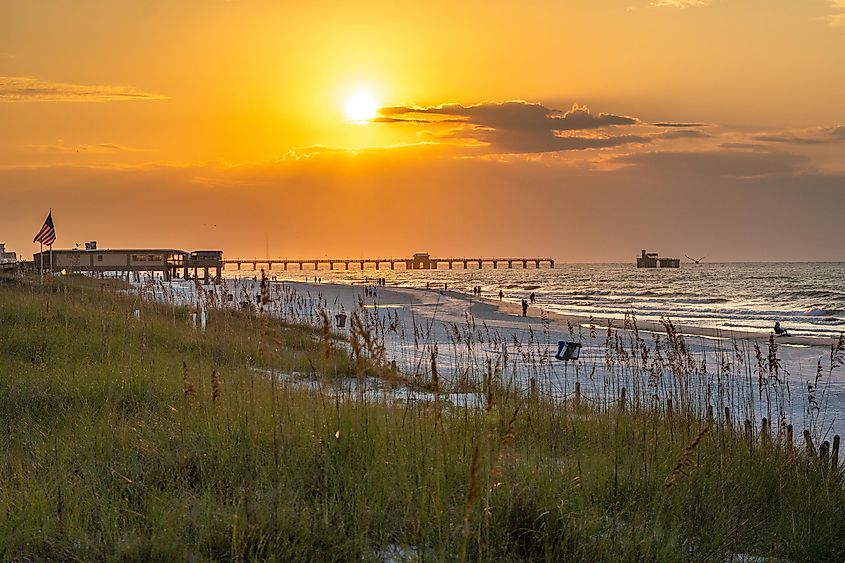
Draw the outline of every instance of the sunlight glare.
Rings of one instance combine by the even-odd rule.
[[[361,123],[369,121],[377,116],[379,107],[378,103],[370,93],[365,91],[358,91],[353,93],[346,99],[344,107],[345,114],[348,121]]]

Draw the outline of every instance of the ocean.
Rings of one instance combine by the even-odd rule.
[[[551,311],[602,318],[623,318],[626,313],[633,313],[641,320],[657,320],[666,315],[677,325],[719,329],[725,331],[770,331],[777,320],[793,335],[826,338],[836,337],[845,330],[845,263],[725,263],[685,264],[678,269],[638,269],[632,264],[559,264],[553,269],[493,269],[489,265],[483,269],[395,270],[383,269],[317,270],[275,269],[267,275],[280,280],[312,281],[317,277],[324,282],[365,284],[367,278],[385,277],[389,285],[408,287],[443,287],[472,294],[472,287],[481,286],[482,296],[496,297],[501,289],[507,301],[518,302],[534,293],[539,305]],[[226,277],[261,275],[250,271],[226,271]]]

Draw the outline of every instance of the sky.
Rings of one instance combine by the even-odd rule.
[[[404,257],[420,251],[439,256],[549,256],[563,262],[629,262],[644,248],[669,256],[708,256],[708,261],[845,261],[845,0],[594,0],[449,2],[433,0],[426,3],[238,0],[0,0],[0,241],[24,257],[39,249],[31,242],[51,207],[62,249],[96,239],[102,247],[220,248],[229,257]]]

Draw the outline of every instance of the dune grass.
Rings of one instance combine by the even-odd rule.
[[[460,560],[719,561],[740,553],[802,561],[841,561],[845,556],[845,491],[840,470],[778,440],[751,437],[715,420],[619,407],[598,412],[587,406],[514,392],[505,385],[488,385],[483,408],[456,407],[445,401],[374,400],[332,391],[332,382],[361,374],[361,365],[323,331],[229,310],[212,310],[207,332],[196,330],[187,309],[144,302],[116,282],[70,279],[56,280],[0,279],[0,538],[0,560],[401,560]],[[268,370],[310,374],[325,385],[313,392],[268,375]]]

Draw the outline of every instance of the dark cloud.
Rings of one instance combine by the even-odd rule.
[[[554,116],[553,118],[558,130],[581,130],[601,128],[609,126],[632,125],[638,124],[639,120],[635,118],[605,113],[595,114],[591,113],[587,106],[580,106],[576,104],[568,111],[559,116]]]
[[[770,151],[770,146],[764,144],[758,143],[734,142],[725,142],[718,145],[719,148],[727,149],[752,150]]]
[[[708,138],[712,135],[695,129],[677,129],[663,132],[654,136],[657,138],[666,140],[688,138]]]
[[[0,102],[97,102],[131,100],[154,100],[167,99],[167,97],[156,94],[143,92],[133,87],[105,85],[85,85],[71,84],[47,81],[31,77],[0,77]]]
[[[395,118],[387,116],[378,116],[369,120],[374,123],[399,123],[420,124],[431,123],[431,121],[426,119],[404,118]]]
[[[845,141],[845,126],[838,126],[834,127],[825,127],[797,133],[790,132],[786,132],[774,134],[766,134],[754,136],[753,139],[759,141],[775,143],[813,145],[818,145],[836,143]]]
[[[628,134],[612,135],[608,133],[575,136],[571,132],[600,130],[641,124],[639,120],[633,117],[604,113],[592,113],[586,106],[574,105],[566,111],[549,108],[541,104],[517,100],[499,103],[487,102],[468,106],[454,103],[428,107],[396,106],[381,108],[379,117],[373,121],[385,123],[440,124],[461,124],[461,128],[438,134],[440,138],[472,139],[490,145],[495,149],[513,153],[531,153],[604,148],[634,143],[649,143],[652,139],[648,136]]]
[[[457,138],[473,139],[491,145],[502,152],[511,153],[536,153],[609,148],[632,144],[646,144],[652,141],[651,137],[638,135],[598,136],[578,136],[547,134],[539,134],[529,131],[503,131],[491,129],[475,129],[471,131],[451,131],[448,137]]]
[[[674,122],[657,122],[657,123],[650,124],[656,127],[669,128],[685,128],[702,127],[706,127],[710,124],[702,123],[696,123]]]
[[[653,172],[700,178],[762,178],[776,176],[784,177],[798,174],[810,167],[810,160],[806,157],[782,151],[706,150],[708,151],[672,151],[646,152],[616,157],[612,162],[636,165],[647,168]]]

